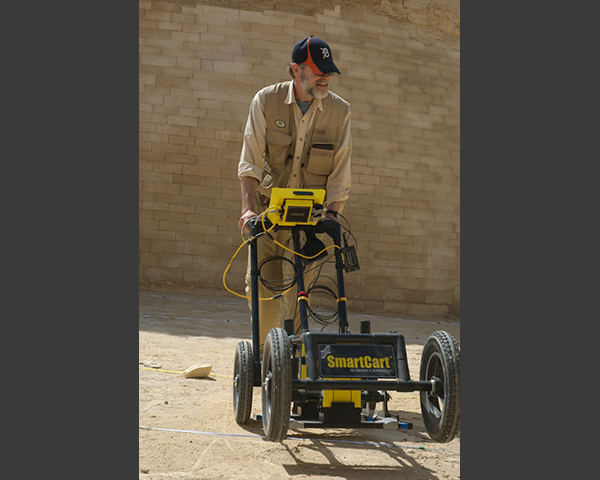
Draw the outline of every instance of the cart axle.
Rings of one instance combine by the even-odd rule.
[[[361,380],[357,381],[349,380],[322,380],[300,379],[292,379],[292,389],[295,390],[350,390],[377,391],[381,390],[403,392],[427,391],[429,392],[437,390],[437,383],[442,383],[434,380],[428,381],[408,381],[398,380],[394,381],[372,380]]]

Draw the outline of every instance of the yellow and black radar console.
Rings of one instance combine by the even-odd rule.
[[[322,209],[326,193],[324,189],[313,189],[273,188],[271,191],[271,198],[269,210],[267,217],[272,223],[283,226],[306,225],[314,225],[318,222],[319,216],[314,214],[313,210]]]

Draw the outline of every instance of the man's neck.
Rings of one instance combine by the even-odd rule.
[[[315,99],[314,98],[305,92],[301,85],[299,85],[298,81],[294,80],[293,84],[295,99],[304,102],[311,102]]]

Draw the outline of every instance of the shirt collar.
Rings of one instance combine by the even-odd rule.
[[[293,81],[290,81],[289,84],[288,93],[285,100],[285,104],[292,105],[290,104],[295,103],[296,99],[295,97],[293,85]],[[323,111],[323,103],[321,99],[317,98],[315,98],[313,103],[316,107],[318,110]]]

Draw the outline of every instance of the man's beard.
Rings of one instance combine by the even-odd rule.
[[[314,98],[323,98],[327,96],[329,92],[328,89],[322,91],[316,88],[316,84],[310,85],[309,81],[302,70],[301,70],[300,75],[301,84],[307,94]]]

